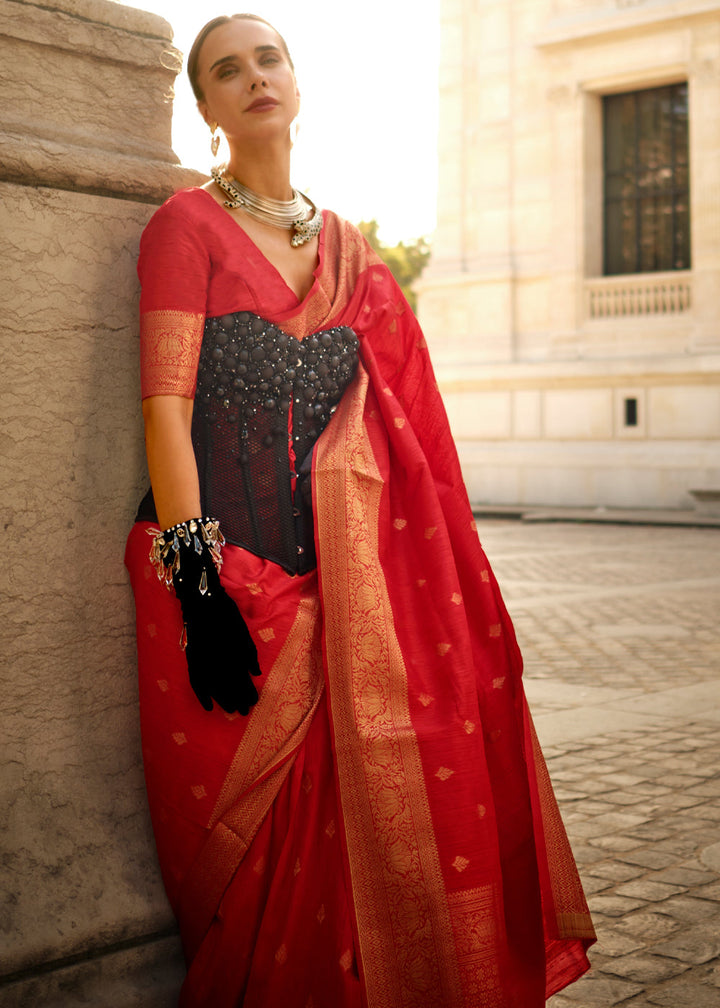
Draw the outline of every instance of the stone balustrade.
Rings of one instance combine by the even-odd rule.
[[[690,311],[692,304],[692,275],[690,271],[669,272],[615,276],[589,279],[584,284],[587,317],[592,319],[655,315],[665,315]]]

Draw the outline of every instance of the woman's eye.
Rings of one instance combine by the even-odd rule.
[[[232,66],[228,66],[221,69],[218,74],[219,79],[223,79],[230,76],[234,75],[236,72],[236,68]]]

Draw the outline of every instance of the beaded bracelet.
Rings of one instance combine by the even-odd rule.
[[[179,523],[163,531],[147,530],[153,540],[150,551],[149,558],[160,580],[169,588],[173,588],[173,574],[179,572],[181,565],[181,550],[183,546],[187,549],[193,548],[198,555],[207,549],[218,572],[222,565],[221,547],[225,544],[225,540],[219,528],[219,521],[209,518],[197,518]]]

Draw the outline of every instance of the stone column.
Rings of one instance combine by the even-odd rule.
[[[168,24],[158,17],[104,0],[53,0],[53,4],[0,0],[0,222],[4,263],[0,274],[3,446],[2,565],[6,590],[2,611],[3,686],[0,692],[0,798],[3,828],[0,832],[0,1002],[3,1006],[92,1004],[96,1008],[138,1004],[152,1008],[175,1004],[182,970],[178,939],[159,876],[145,801],[139,741],[132,599],[123,563],[124,542],[145,483],[138,378],[136,258],[140,233],[155,207],[174,190],[200,181],[200,175],[180,168],[170,146],[172,85],[181,63]]]
[[[703,25],[693,36],[689,80],[691,137],[691,176],[690,195],[692,207],[693,298],[697,320],[690,345],[695,353],[716,354],[720,351],[720,325],[718,321],[718,300],[720,296],[720,169],[720,38],[720,18]]]
[[[515,191],[513,138],[515,77],[513,30],[516,0],[482,0],[477,4],[459,0],[443,0],[441,7],[441,29],[439,165],[438,222],[431,261],[418,285],[419,313],[439,375],[474,366],[513,360],[515,267],[512,243]]]

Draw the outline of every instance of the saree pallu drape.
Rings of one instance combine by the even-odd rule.
[[[347,846],[354,888],[372,895],[356,912],[361,962],[372,962],[373,994],[379,1004],[530,1006],[541,1003],[587,969],[586,950],[595,935],[520,682],[522,663],[513,628],[479,540],[422,331],[382,270],[370,269],[350,309],[368,321],[361,351],[367,376],[342,403],[338,425],[318,445],[314,471],[321,596],[324,605],[326,671],[339,779],[339,803],[357,847]],[[424,972],[425,993],[418,997],[419,973]]]
[[[189,968],[180,1003],[187,1008],[533,1008],[587,970],[586,948],[595,938],[580,883],[524,699],[521,659],[509,617],[480,544],[421,331],[387,270],[348,231],[327,253],[339,278],[335,297],[318,309],[311,298],[286,326],[352,325],[361,340],[361,367],[314,451],[312,474],[318,570],[298,578],[238,547],[226,547],[222,577],[257,642],[261,667],[260,700],[248,718],[203,710],[188,687],[178,605],[149,567],[147,526],[136,525],[128,542],[127,560],[136,597],[143,742],[148,794],[164,881],[181,930]]]

